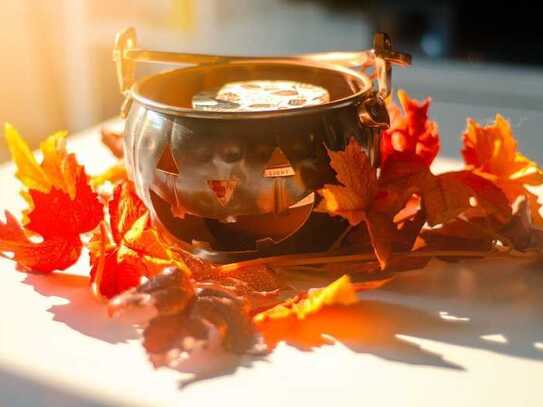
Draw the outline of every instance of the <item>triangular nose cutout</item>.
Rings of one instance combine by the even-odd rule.
[[[228,180],[208,180],[208,185],[215,195],[221,206],[226,206],[230,201],[237,186],[239,182],[237,179],[233,178]]]
[[[290,162],[282,150],[278,147],[276,147],[271,155],[270,159],[266,165],[264,172],[264,177],[272,178],[279,177],[286,177],[295,175],[295,171],[292,167]]]

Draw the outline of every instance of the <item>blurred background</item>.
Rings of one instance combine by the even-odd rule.
[[[467,115],[488,123],[498,111],[510,118],[522,146],[533,159],[543,159],[543,143],[540,130],[543,126],[543,52],[540,14],[538,8],[517,2],[515,7],[476,7],[473,1],[312,0],[3,0],[1,9],[0,42],[0,121],[13,123],[34,146],[51,131],[62,129],[77,132],[117,114],[121,103],[111,54],[115,32],[131,25],[137,29],[140,45],[149,48],[207,53],[250,54],[278,54],[335,50],[369,49],[374,31],[386,31],[392,36],[394,48],[414,54],[414,66],[394,72],[394,85],[419,98],[428,95],[433,96],[432,116],[440,122],[444,154],[458,155],[458,135],[464,127]],[[9,158],[2,138],[0,142],[0,162]]]

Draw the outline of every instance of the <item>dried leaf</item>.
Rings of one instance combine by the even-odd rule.
[[[417,250],[445,250],[487,252],[493,248],[496,235],[494,231],[472,221],[467,221],[460,219],[454,219],[454,220],[437,228],[425,230],[421,233],[421,238],[417,246]],[[451,258],[456,261],[459,257]]]
[[[242,297],[233,295],[228,289],[216,288],[208,288],[198,289],[195,300],[190,310],[190,314],[193,319],[202,319],[213,325],[222,335],[222,345],[228,351],[241,354],[249,350],[255,345],[256,339],[256,334],[255,327],[249,313],[250,307],[247,301]]]
[[[510,222],[506,225],[502,227],[499,233],[506,238],[512,243],[514,248],[522,251],[533,248],[543,251],[543,229],[533,226],[529,202],[526,197],[519,197],[514,206],[514,213]]]
[[[123,138],[122,132],[110,127],[101,127],[101,140],[104,145],[108,148],[115,157],[121,159],[124,157]]]
[[[204,348],[210,346],[214,336],[218,336],[220,344],[228,351],[235,353],[244,353],[253,348],[256,342],[256,330],[249,314],[250,308],[248,302],[242,297],[233,294],[230,289],[219,284],[202,287],[191,285],[184,271],[171,268],[165,270],[140,287],[132,289],[113,299],[109,305],[110,313],[115,315],[127,308],[153,306],[159,314],[150,321],[144,332],[144,346],[155,366],[171,365],[197,348]]]
[[[351,225],[357,225],[365,219],[365,211],[371,202],[376,192],[377,186],[377,182],[375,170],[371,165],[369,159],[355,139],[352,137],[345,150],[336,152],[327,150],[331,160],[330,164],[337,174],[337,180],[343,185],[337,185],[327,184],[318,192],[324,197],[319,205],[317,211],[327,212],[332,215],[339,215],[347,219]]]
[[[392,216],[388,214],[384,214],[375,210],[369,212],[365,220],[367,228],[375,254],[379,262],[382,269],[386,269],[389,259],[392,254],[392,241],[394,240],[394,236],[396,232],[396,228],[393,222]]]
[[[165,269],[160,273],[143,284],[126,291],[112,299],[108,305],[109,315],[116,316],[132,308],[154,307],[158,315],[174,315],[182,312],[192,300],[195,294],[195,290],[186,273],[176,268],[171,267]]]
[[[316,210],[328,213],[333,216],[338,215],[347,219],[353,227],[364,221],[366,223],[371,241],[382,268],[386,267],[387,260],[391,253],[390,241],[393,230],[392,220],[394,213],[386,213],[380,209],[375,211],[376,206],[373,201],[377,193],[378,185],[375,170],[372,166],[367,156],[355,139],[351,139],[345,150],[336,152],[329,150],[330,164],[336,172],[337,179],[342,185],[326,184],[319,192],[323,198]]]
[[[463,135],[463,148],[462,153],[466,164],[474,169],[476,173],[496,183],[498,187],[502,189],[511,204],[520,196],[527,196],[531,211],[532,220],[535,225],[543,225],[543,218],[540,212],[541,207],[535,195],[526,188],[526,186],[538,186],[543,185],[543,171],[538,165],[517,151],[516,141],[509,122],[498,113],[493,124],[485,126],[480,125],[472,119],[468,120],[467,127]]]
[[[416,164],[413,171],[408,170],[412,163],[408,161],[389,162],[383,169],[380,179],[380,190],[374,206],[380,210],[399,210],[399,205],[403,205],[415,194],[420,195],[430,225],[442,224],[469,210],[474,215],[482,215],[494,217],[505,224],[511,218],[511,210],[506,196],[494,183],[480,176],[469,171],[460,171],[434,175],[426,168]]]

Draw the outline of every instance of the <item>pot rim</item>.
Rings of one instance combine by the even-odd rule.
[[[372,81],[367,75],[345,67],[329,64],[300,61],[293,61],[275,58],[260,58],[240,61],[233,61],[217,64],[200,65],[163,71],[143,78],[133,84],[129,91],[129,97],[153,111],[181,117],[217,119],[260,119],[308,114],[324,112],[352,105],[359,105],[360,101],[375,93],[372,87]],[[267,64],[278,65],[287,65],[320,69],[328,71],[354,79],[360,84],[361,89],[351,95],[318,105],[313,105],[277,110],[247,111],[241,112],[237,111],[217,111],[199,110],[166,104],[143,95],[142,88],[147,82],[161,76],[166,76],[178,71],[195,71],[211,67],[224,67],[238,65],[250,65],[248,64],[261,65]]]

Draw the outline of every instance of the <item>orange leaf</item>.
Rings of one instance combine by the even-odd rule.
[[[12,215],[6,211],[6,223],[0,222],[0,252],[4,256],[12,259],[26,270],[34,272],[49,273],[55,270],[64,270],[76,262],[80,255],[82,244],[78,234],[70,238],[58,237],[45,238],[40,242],[35,242],[29,239],[29,238],[23,229]],[[12,257],[7,256],[7,253],[11,253]]]
[[[438,228],[423,231],[418,245],[417,250],[453,250],[476,251],[489,251],[493,246],[493,241],[497,237],[493,229],[488,228],[484,225],[478,224],[474,221],[470,222],[460,219],[454,219],[454,220]],[[456,256],[453,260],[459,260]]]
[[[48,137],[41,145],[43,160],[41,164],[37,162],[26,143],[13,127],[6,123],[5,130],[6,139],[17,169],[17,176],[29,189],[22,193],[29,206],[24,215],[28,230],[39,234],[43,240],[39,243],[29,240],[27,233],[10,216],[5,224],[1,224],[0,241],[1,250],[14,252],[14,259],[25,268],[43,272],[48,272],[58,269],[64,269],[75,262],[79,256],[82,244],[79,235],[95,228],[103,216],[103,209],[95,194],[89,186],[88,179],[83,167],[78,164],[73,154],[67,154],[65,147],[65,133],[59,132]]]
[[[108,203],[108,208],[110,216],[110,223],[113,240],[117,244],[121,243],[123,237],[137,219],[147,213],[147,209],[135,192],[134,183],[127,181],[117,186],[114,191],[112,200]]]
[[[493,124],[485,126],[480,125],[472,119],[468,120],[467,127],[463,135],[463,148],[462,153],[466,164],[474,169],[476,173],[496,183],[498,187],[502,189],[511,204],[520,196],[524,195],[528,197],[533,224],[543,225],[543,218],[540,212],[541,206],[538,202],[537,197],[527,190],[526,186],[538,186],[543,185],[543,171],[538,165],[517,151],[517,145],[509,122],[498,113]]]
[[[27,228],[45,237],[65,237],[69,239],[80,234],[88,232],[95,228],[103,216],[103,206],[97,201],[97,196],[91,189],[88,183],[88,178],[81,166],[77,166],[74,170],[75,181],[72,186],[76,191],[73,199],[65,192],[54,187],[47,193],[32,190],[28,191],[34,207],[28,215],[29,222]]]
[[[422,184],[422,198],[428,217],[428,221],[430,225],[434,225],[444,223],[470,208],[470,199],[471,195],[470,191],[458,178],[455,173],[446,173],[438,176],[434,176],[428,173],[424,178]]]
[[[300,298],[294,298],[273,308],[258,314],[254,318],[255,322],[262,322],[271,319],[281,319],[293,316],[299,319],[303,319],[307,316],[318,312],[326,306],[335,305],[349,305],[358,302],[355,288],[346,274],[340,278],[324,288],[311,290],[307,295]]]
[[[439,140],[438,127],[435,121],[429,121],[428,114],[431,99],[427,98],[422,102],[411,99],[405,91],[399,90],[398,95],[404,114],[402,115],[399,108],[393,104],[389,106],[389,113],[391,117],[391,123],[390,128],[383,133],[381,144],[381,159],[383,164],[391,160],[396,160],[400,159],[412,161],[418,161],[429,167],[439,151]]]
[[[380,186],[384,196],[378,195],[374,206],[381,210],[399,210],[398,204],[403,205],[414,194],[420,194],[427,214],[429,224],[434,225],[444,223],[467,211],[471,211],[475,208],[484,215],[494,216],[503,223],[507,222],[511,216],[510,206],[504,193],[490,181],[476,174],[466,171],[451,172],[438,175],[433,175],[428,168],[415,165],[412,173],[409,169],[414,163],[408,161],[394,161],[388,163],[382,170],[380,181]]]
[[[371,202],[376,192],[377,182],[375,169],[371,165],[367,156],[358,143],[352,138],[344,151],[328,151],[331,160],[330,164],[337,174],[337,180],[343,185],[337,185],[327,184],[318,192],[324,197],[319,205],[317,211],[327,212],[332,215],[339,215],[347,219],[351,225],[356,225],[365,219],[365,211]]]
[[[371,211],[366,218],[366,224],[373,248],[376,256],[382,269],[386,268],[389,259],[392,254],[392,242],[396,229],[391,216],[375,211]]]
[[[107,298],[111,298],[116,295],[131,288],[139,285],[143,273],[144,265],[140,262],[131,263],[131,262],[118,260],[116,247],[112,245],[109,241],[106,228],[102,221],[99,231],[95,232],[89,244],[90,259],[91,265],[91,282],[95,295],[103,296]]]
[[[142,276],[152,277],[167,267],[173,265],[188,273],[187,268],[180,257],[175,255],[173,251],[162,241],[157,231],[151,226],[148,211],[136,194],[132,183],[127,181],[118,185],[114,190],[113,197],[108,206],[109,216],[109,225],[102,224],[101,229],[95,232],[89,244],[91,267],[91,279],[95,294],[109,298],[138,285]]]

